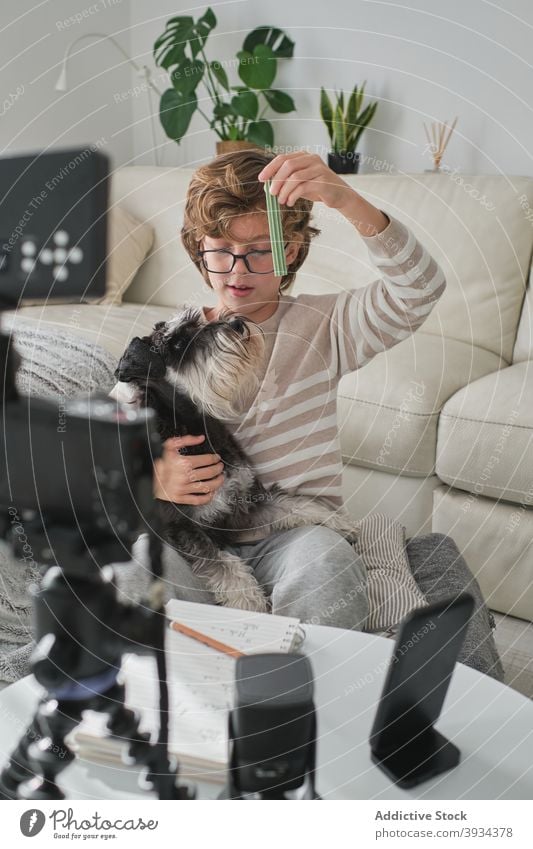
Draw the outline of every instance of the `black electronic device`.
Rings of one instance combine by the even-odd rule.
[[[34,538],[32,548],[37,562],[52,564],[68,556],[70,573],[77,571],[87,578],[86,548],[89,544],[98,542],[99,560],[93,551],[93,564],[100,566],[125,559],[153,502],[152,487],[153,458],[160,454],[160,440],[156,431],[153,410],[133,411],[100,393],[90,395],[56,400],[34,397],[7,402],[4,407],[4,422],[0,440],[0,506],[15,508]],[[12,543],[18,546],[15,534]]]
[[[236,665],[234,706],[229,715],[229,761],[227,785],[220,798],[237,800],[264,799],[318,799],[314,784],[316,748],[316,714],[313,699],[313,676],[311,664],[306,656],[296,653],[263,653],[238,658]]]
[[[408,787],[414,786],[457,765],[461,756],[458,748],[435,729],[434,725],[439,717],[452,674],[474,609],[474,601],[471,595],[463,593],[456,597],[443,600],[414,611],[404,620],[398,633],[370,738],[372,760],[399,786]]]
[[[189,788],[178,784],[177,770],[168,757],[168,695],[164,641],[166,623],[162,577],[162,537],[153,497],[153,459],[162,453],[153,410],[134,410],[100,394],[53,400],[19,395],[15,381],[19,358],[9,336],[0,334],[0,371],[2,375],[3,423],[0,439],[0,536],[8,541],[16,555],[41,565],[41,578],[33,593],[33,621],[36,646],[31,658],[31,669],[44,690],[34,717],[0,773],[0,799],[58,799],[64,796],[55,779],[74,756],[64,739],[87,709],[108,713],[108,732],[124,741],[133,760],[144,765],[147,783],[164,799],[191,799]],[[82,300],[105,291],[106,227],[108,161],[104,155],[85,149],[0,160],[0,188],[2,199],[0,278],[0,310],[16,306],[28,300]],[[139,717],[124,706],[124,687],[117,678],[125,651],[155,654],[160,692],[160,727],[156,742],[139,730]],[[119,599],[110,564],[131,560],[131,545],[143,529],[149,532],[151,581],[143,604],[128,604]],[[16,530],[24,526],[24,545]]]
[[[0,289],[3,306],[15,307],[26,299],[33,301],[83,300],[105,295],[105,262],[107,250],[107,231],[106,227],[108,158],[92,146],[82,149],[57,150],[0,159],[0,193],[2,212],[0,224]]]

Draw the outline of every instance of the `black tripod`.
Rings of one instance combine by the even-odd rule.
[[[62,405],[62,416],[68,420],[68,428],[58,428],[58,403],[46,399],[20,397],[14,384],[19,358],[8,337],[0,333],[0,364],[3,376],[4,424],[0,437],[0,535],[8,540],[16,553],[20,542],[7,517],[7,509],[19,508],[34,560],[43,565],[41,586],[34,591],[34,635],[37,644],[30,663],[35,677],[46,690],[33,719],[0,775],[0,798],[56,799],[63,798],[55,778],[75,757],[64,741],[65,735],[78,724],[85,709],[108,712],[108,732],[128,742],[131,759],[146,766],[147,780],[163,799],[192,798],[186,788],[180,787],[168,761],[168,698],[164,644],[166,625],[163,603],[161,552],[162,534],[154,508],[152,486],[154,457],[160,453],[160,441],[156,432],[151,411],[125,411],[105,395],[68,399]],[[124,688],[116,681],[124,652],[155,653],[160,687],[160,724],[158,741],[152,745],[147,734],[140,734],[138,716],[124,707]],[[131,544],[142,528],[149,528],[151,573],[150,595],[144,605],[128,605],[119,601],[108,564],[129,559]],[[0,309],[7,305],[0,295]]]
[[[146,605],[128,605],[118,601],[110,567],[95,570],[89,559],[105,554],[107,543],[93,539],[85,528],[85,547],[82,553],[71,557],[69,567],[45,566],[41,586],[33,592],[36,648],[32,656],[32,670],[37,680],[47,691],[40,701],[34,717],[0,776],[0,794],[9,799],[60,799],[65,797],[56,782],[57,775],[75,758],[64,737],[81,721],[83,710],[91,710],[108,713],[107,731],[128,744],[128,754],[132,761],[145,767],[145,779],[163,799],[193,799],[186,787],[178,786],[176,773],[171,770],[167,754],[168,702],[164,653],[164,637],[166,621],[162,604],[162,582],[153,574],[150,596]],[[162,699],[160,703],[161,719],[159,740],[151,745],[149,734],[139,732],[139,716],[124,706],[124,687],[116,681],[124,651],[156,653]],[[47,537],[55,537],[56,549],[63,549],[73,535],[71,529],[47,527]],[[160,556],[159,538],[153,535],[151,553],[157,564]],[[37,535],[31,537],[34,545],[37,541]]]

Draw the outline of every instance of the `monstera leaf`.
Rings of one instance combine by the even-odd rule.
[[[188,95],[193,93],[201,81],[204,73],[204,63],[199,60],[192,60],[185,58],[170,74],[170,78],[175,89],[184,95]]]
[[[263,93],[270,107],[275,111],[281,113],[286,113],[291,111],[295,111],[295,106],[294,102],[290,96],[284,92],[277,90],[270,89],[268,90],[264,90]]]
[[[275,58],[293,58],[294,43],[286,34],[279,29],[266,26],[260,26],[250,33],[246,38],[243,44],[243,50],[252,54],[255,47],[260,44],[264,44],[271,48]]]
[[[256,122],[250,123],[247,129],[247,140],[260,146],[265,146],[272,147],[274,142],[274,135],[272,125],[267,121],[263,119]]]
[[[220,62],[216,61],[210,62],[210,69],[214,76],[220,84],[225,90],[229,92],[230,88],[228,78],[225,70],[222,66]]]
[[[263,44],[259,44],[254,47],[253,53],[244,50],[237,53],[237,57],[240,59],[238,70],[239,76],[246,85],[250,88],[259,90],[271,88],[270,87],[277,73],[277,62],[274,54],[272,50],[269,46]]]
[[[160,105],[160,117],[161,123],[167,136],[175,141],[179,144],[188,129],[191,119],[197,107],[197,99],[195,94],[184,94],[173,89],[168,89],[162,94]]]
[[[167,21],[164,33],[155,42],[153,51],[154,59],[157,65],[168,70],[175,65],[179,65],[186,57],[186,48],[189,47],[193,60],[203,48],[211,31],[217,25],[217,20],[211,8],[208,8],[204,15],[195,23],[193,18],[189,16],[178,16]]]
[[[253,91],[244,91],[239,93],[232,98],[231,103],[236,115],[252,120],[256,119],[259,108],[259,103],[257,97]]]

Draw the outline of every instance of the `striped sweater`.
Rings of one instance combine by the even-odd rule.
[[[377,354],[405,339],[421,325],[444,290],[446,285],[442,270],[406,226],[388,213],[389,223],[380,234],[364,238],[371,260],[382,276],[367,286],[335,294],[291,296],[282,293],[275,315],[260,323],[265,339],[265,358],[258,391],[249,410],[238,418],[224,421],[248,454],[265,485],[276,482],[290,493],[318,498],[334,510],[344,510],[342,494],[342,465],[337,422],[337,386],[342,376],[363,366]],[[267,536],[264,526],[254,535],[249,530],[234,537],[237,542],[251,541]]]

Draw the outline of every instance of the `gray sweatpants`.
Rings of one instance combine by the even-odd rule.
[[[230,551],[249,562],[257,579],[272,600],[272,613],[297,617],[303,622],[326,625],[353,630],[362,630],[368,614],[365,565],[351,545],[335,531],[321,526],[311,525],[305,527],[276,533],[256,543],[227,547]],[[436,533],[408,539],[406,550],[412,573],[419,588],[429,603],[467,591],[474,595],[475,609],[459,659],[464,663],[498,679],[503,680],[503,672],[493,636],[491,618],[478,585],[452,538]],[[162,554],[166,589],[166,599],[173,598],[203,603],[215,603],[214,597],[193,573],[185,560],[170,546],[164,545]],[[148,536],[144,534],[133,544],[133,562],[115,566],[117,585],[122,595],[137,602],[145,593],[149,580]]]

